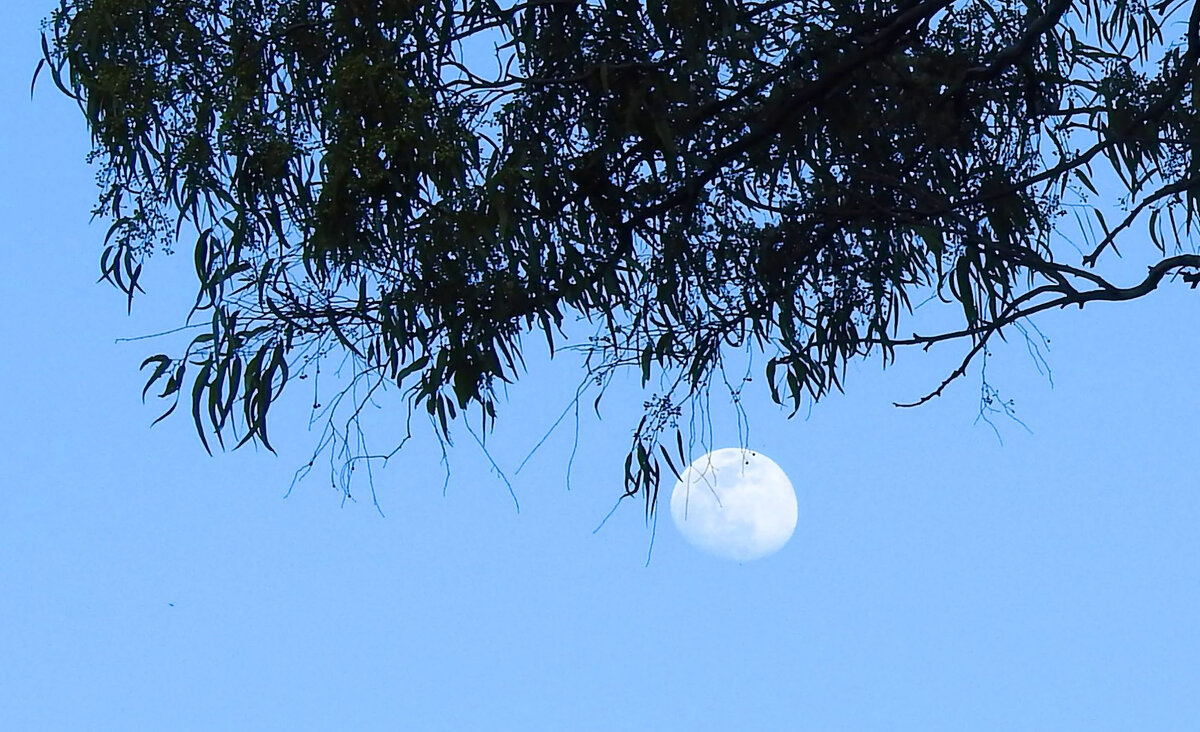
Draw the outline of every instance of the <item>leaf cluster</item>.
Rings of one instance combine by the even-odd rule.
[[[211,325],[182,355],[151,356],[149,384],[174,403],[187,392],[202,440],[243,429],[236,444],[267,439],[267,413],[294,373],[328,353],[342,353],[372,385],[394,384],[449,437],[453,421],[474,408],[485,430],[496,420],[500,387],[522,375],[524,340],[535,335],[554,353],[578,319],[595,329],[583,348],[597,384],[626,366],[663,385],[635,430],[626,469],[626,494],[643,494],[651,511],[660,475],[658,438],[675,429],[675,457],[686,465],[678,405],[706,392],[732,350],[766,354],[764,381],[773,399],[793,411],[842,386],[847,362],[874,353],[962,338],[970,345],[961,368],[919,403],[939,394],[997,334],[1046,308],[1142,297],[1168,276],[1199,264],[1189,253],[1161,260],[1143,283],[1119,289],[1094,269],[1102,253],[1144,213],[1160,254],[1179,247],[1196,218],[1197,62],[1200,57],[1200,4],[1183,2],[969,0],[373,0],[64,0],[45,27],[45,64],[58,87],[78,101],[92,132],[102,187],[97,212],[113,220],[102,259],[103,274],[132,300],[150,253],[192,235],[198,290],[192,314]],[[1103,234],[1077,267],[1053,243],[1062,213],[1099,194],[1092,165],[1107,160],[1124,190],[1125,218],[1112,224],[1094,207]],[[961,311],[962,327],[922,336],[901,334],[917,298],[936,297]]]

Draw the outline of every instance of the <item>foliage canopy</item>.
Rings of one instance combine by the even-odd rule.
[[[941,393],[1003,331],[1048,308],[1139,298],[1176,274],[1195,286],[1200,258],[1183,246],[1197,220],[1200,177],[1200,2],[1123,0],[623,0],[63,0],[44,27],[44,68],[86,114],[102,176],[98,213],[112,220],[100,264],[104,276],[132,301],[150,253],[192,238],[198,289],[193,313],[211,324],[183,353],[151,356],[147,389],[189,406],[202,440],[268,441],[267,412],[293,374],[329,351],[348,354],[371,390],[394,384],[448,436],[454,420],[476,409],[486,429],[496,420],[499,385],[519,378],[531,334],[555,351],[576,318],[595,329],[582,348],[597,385],[626,366],[667,387],[649,400],[626,461],[626,491],[654,504],[662,456],[679,465],[678,406],[709,387],[731,349],[765,354],[765,382],[774,400],[794,410],[840,386],[846,362],[875,352],[892,360],[898,348],[962,340],[963,365],[919,403]],[[1149,260],[1147,278],[1124,288],[1109,281],[1099,264],[1135,226],[1147,226],[1153,246],[1129,247]],[[916,300],[934,296],[962,317],[956,328],[920,336],[904,330]],[[1082,249],[1062,246],[1061,216],[1082,210],[1100,226]]]

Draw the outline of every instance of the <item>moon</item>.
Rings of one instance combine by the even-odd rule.
[[[741,448],[721,448],[708,453],[695,461],[682,473],[673,490],[670,505],[673,522],[687,541],[703,551],[728,559],[743,561],[765,557],[781,549],[791,537],[796,526],[798,511],[795,491],[783,470],[774,462],[760,453]]]

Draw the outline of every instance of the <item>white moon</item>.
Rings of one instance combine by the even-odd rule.
[[[760,453],[738,448],[722,448],[709,453],[695,461],[683,472],[671,495],[671,512],[673,520],[685,539],[700,549],[725,558],[741,561],[760,558],[776,552],[785,545],[794,532],[798,511],[795,491],[783,470],[774,462]]]

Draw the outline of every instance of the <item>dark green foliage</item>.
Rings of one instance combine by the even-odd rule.
[[[146,256],[194,234],[198,315],[212,322],[184,354],[147,359],[164,398],[189,398],[202,440],[247,428],[242,440],[267,440],[267,413],[293,371],[330,350],[350,353],[361,377],[396,384],[448,434],[453,420],[477,408],[487,429],[497,416],[497,386],[521,374],[523,337],[538,332],[553,353],[567,318],[592,322],[588,365],[599,384],[622,366],[669,387],[649,401],[626,464],[627,492],[656,496],[661,434],[674,429],[681,403],[705,391],[731,350],[763,352],[770,395],[792,411],[842,385],[843,367],[857,356],[960,338],[970,344],[957,378],[993,335],[1039,309],[1144,296],[1164,277],[1200,262],[1175,250],[1196,219],[1198,8],[1185,2],[1170,3],[901,0],[533,0],[504,6],[488,0],[66,0],[46,25],[46,63],[61,89],[78,99],[92,131],[104,186],[98,211],[113,220],[102,259],[103,274],[132,300]],[[1096,193],[1093,165],[1106,159],[1123,185],[1125,212],[1112,223],[1100,211],[1119,202],[1098,196],[1094,215],[1103,231],[1080,264],[1064,263],[1055,228],[1060,215]],[[1118,289],[1094,269],[1100,255],[1144,215],[1161,256],[1146,282]],[[962,311],[961,329],[923,336],[901,334],[914,299],[932,294]],[[682,460],[679,434],[667,442]]]

